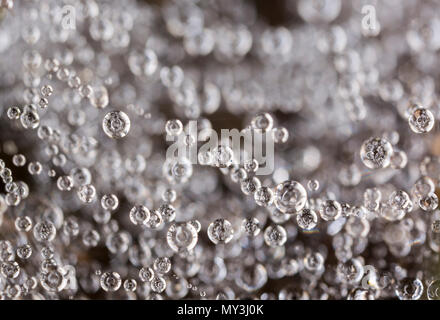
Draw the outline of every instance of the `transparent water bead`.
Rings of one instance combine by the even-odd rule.
[[[140,269],[139,273],[139,277],[142,282],[149,282],[153,279],[154,275],[154,271],[152,268],[148,267],[144,267]]]
[[[305,269],[309,271],[314,272],[318,271],[322,269],[324,265],[324,258],[322,254],[318,252],[310,252],[305,255],[303,262]]]
[[[397,282],[395,289],[396,296],[401,300],[418,300],[422,296],[424,287],[422,282],[418,279],[412,278],[405,278]]]
[[[101,201],[101,207],[105,210],[112,211],[116,210],[119,204],[119,201],[117,196],[113,194],[106,194],[102,196]]]
[[[25,260],[30,258],[33,252],[32,248],[29,244],[25,244],[17,248],[16,252],[18,257]]]
[[[20,267],[18,263],[14,261],[4,261],[6,262],[2,262],[0,266],[0,271],[2,276],[9,279],[14,279],[18,277],[20,273]]]
[[[258,178],[254,176],[255,177],[247,178],[243,179],[240,184],[241,190],[245,195],[250,195],[255,193],[261,186],[261,182]]]
[[[163,224],[163,218],[158,210],[154,210],[150,211],[150,218],[144,222],[144,225],[152,229],[160,229]]]
[[[371,169],[385,168],[389,166],[391,158],[393,151],[392,145],[386,140],[382,138],[372,137],[365,141],[362,145],[360,151],[360,156],[362,161],[364,165]]]
[[[416,108],[412,113],[408,119],[408,122],[410,127],[413,132],[418,133],[426,133],[430,131],[431,131],[434,126],[435,122],[434,116],[430,110],[429,109],[421,108]]]
[[[176,190],[168,188],[164,190],[162,194],[162,200],[168,203],[172,203],[176,200],[177,196]]]
[[[292,214],[298,212],[303,209],[306,204],[307,200],[307,193],[305,189],[299,182],[293,181],[286,181],[281,183],[276,186],[274,197],[274,203],[277,208],[283,213]]]
[[[165,291],[167,285],[165,280],[163,277],[159,276],[154,276],[152,280],[150,282],[150,286],[152,291],[158,293]]]
[[[268,187],[259,187],[254,194],[254,198],[257,205],[264,207],[270,206],[273,202],[273,191]]]
[[[126,279],[123,284],[124,290],[128,292],[135,292],[137,288],[137,284],[136,280],[132,279]]]
[[[192,176],[193,172],[193,167],[190,161],[186,158],[180,158],[176,159],[167,159],[164,163],[162,169],[163,174],[167,179],[170,183],[177,184],[182,184],[188,181],[191,176]]]
[[[411,192],[416,198],[420,198],[429,194],[434,193],[435,189],[435,184],[433,180],[429,177],[427,176],[423,176],[417,180],[411,190]]]
[[[20,154],[15,154],[12,159],[13,164],[18,167],[21,167],[25,165],[26,163],[26,157],[24,155]]]
[[[55,226],[52,222],[47,220],[42,220],[44,221],[39,222],[34,226],[33,233],[34,237],[37,241],[42,242],[48,241],[49,242],[55,239],[56,234],[56,230]]]
[[[360,282],[364,274],[364,269],[362,263],[358,260],[360,259],[353,258],[344,263],[339,263],[337,267],[337,274],[338,276],[343,282],[351,284],[356,284]]]
[[[257,160],[255,159],[247,159],[249,160],[245,160],[243,166],[244,170],[249,173],[255,172],[258,170],[259,166],[259,164]]]
[[[394,191],[390,196],[388,202],[390,206],[396,209],[401,210],[408,211],[412,206],[412,202],[409,195],[404,191],[402,190],[397,190],[399,191]]]
[[[282,226],[278,225],[274,225],[266,228],[264,232],[264,239],[266,244],[271,247],[279,247],[284,245],[287,240],[287,233],[285,229]]]
[[[300,228],[304,230],[310,230],[314,229],[317,225],[318,220],[318,216],[316,212],[315,211],[310,209],[305,208],[301,210],[301,211],[297,213],[296,218],[297,223]]]
[[[273,117],[268,113],[260,113],[253,118],[251,122],[251,125],[253,129],[262,130],[263,132],[272,130],[273,126]]]
[[[395,221],[400,220],[404,218],[406,214],[406,211],[398,208],[398,207],[385,204],[380,207],[380,215],[384,218],[389,221]]]
[[[54,266],[47,269],[47,271],[42,273],[40,280],[42,287],[46,290],[50,292],[59,292],[63,290],[66,286],[68,281],[67,277],[67,273],[65,269],[59,266]]]
[[[342,207],[340,203],[338,201],[334,200],[327,200],[325,201],[324,201],[319,210],[321,218],[326,221],[332,221],[336,220],[341,216],[342,212]]]
[[[149,209],[145,206],[141,205],[136,205],[130,210],[129,215],[130,221],[135,225],[142,225],[148,222],[151,214]]]
[[[162,204],[158,209],[158,211],[162,217],[164,221],[164,222],[168,223],[173,221],[176,219],[177,213],[176,215],[176,210],[172,205],[168,204]]]
[[[242,223],[241,227],[245,234],[252,237],[255,237],[260,233],[261,229],[260,224],[257,218],[247,218],[243,220]]]
[[[104,131],[107,136],[113,139],[119,139],[125,137],[128,133],[130,129],[131,125],[130,119],[127,114],[121,111],[113,111],[106,114],[102,122],[102,126]]]
[[[97,86],[99,87],[96,87],[91,90],[90,91],[88,87],[83,87],[83,90],[81,94],[82,94],[89,97],[90,102],[95,108],[102,109],[107,107],[109,103],[109,96],[106,87],[102,86]]]
[[[247,292],[253,292],[263,287],[267,283],[268,279],[268,274],[266,269],[263,264],[258,263],[254,265],[244,266],[240,268],[236,277],[235,280],[236,283],[239,287]]]
[[[24,111],[21,115],[20,117],[20,121],[22,125],[25,129],[35,129],[39,126],[40,122],[40,118],[37,112],[29,108],[30,109]]]
[[[225,168],[230,166],[233,164],[234,158],[233,150],[229,146],[225,146],[221,145],[213,149],[212,153],[212,157],[213,163],[214,165],[220,168]]]
[[[429,194],[420,198],[418,203],[421,209],[425,211],[431,211],[435,210],[438,206],[438,200],[439,202],[437,195],[434,193],[430,193],[432,194]]]
[[[233,237],[234,233],[234,231],[231,224],[228,220],[224,219],[217,219],[211,223],[208,227],[207,233],[210,240],[215,244],[223,243],[227,243],[231,241]]]
[[[313,180],[309,180],[307,184],[307,187],[309,191],[316,191],[318,190],[320,185],[318,180],[314,179]]]
[[[7,115],[10,120],[17,120],[19,119],[21,114],[21,110],[20,108],[16,106],[11,106],[13,107],[9,107],[7,111]]]
[[[116,272],[106,272],[102,274],[100,278],[100,282],[101,288],[105,291],[109,292],[113,292],[117,291],[120,287],[122,283],[122,280],[120,274]]]
[[[79,167],[71,169],[70,171],[70,175],[74,181],[74,185],[78,187],[90,184],[92,180],[92,176],[90,170],[84,167],[78,168]]]
[[[279,128],[276,128],[272,129],[272,137],[275,143],[285,143],[288,141],[289,137],[289,133],[287,129],[283,127]]]
[[[85,203],[89,203],[93,202],[96,198],[96,190],[94,186],[90,184],[85,185],[81,186],[80,186],[77,192],[78,197],[81,201]]]
[[[74,180],[70,176],[66,175],[64,176],[62,176],[58,177],[57,182],[57,186],[59,190],[64,191],[69,191],[73,188],[74,184]]]
[[[29,232],[32,228],[33,224],[31,218],[27,216],[23,216],[21,217],[17,217],[15,221],[15,226],[18,231],[27,232]]]
[[[165,129],[167,134],[171,136],[177,136],[181,134],[183,130],[183,125],[181,121],[177,119],[173,120],[169,120],[166,122]]]
[[[429,300],[440,300],[440,280],[436,279],[430,283],[427,289],[427,296]]]
[[[159,274],[164,274],[168,273],[171,269],[171,262],[169,258],[167,257],[159,257],[155,259],[153,265],[154,271]]]

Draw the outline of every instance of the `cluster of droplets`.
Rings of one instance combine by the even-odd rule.
[[[47,1],[42,2],[0,0],[0,58],[9,63],[0,65],[0,98],[0,181],[0,299],[78,299],[89,298],[152,299],[366,299],[439,300],[440,212],[438,208],[438,188],[440,180],[440,142],[436,126],[440,113],[436,89],[440,25],[434,5],[410,1],[376,3],[379,20],[373,29],[363,27],[360,3],[337,0],[286,2],[284,26],[269,25],[252,2],[230,0],[216,1],[168,1],[157,5],[130,1],[70,1],[76,10],[75,27],[65,24],[65,16],[54,13],[63,9]],[[224,139],[207,149],[201,147],[223,128],[235,128],[238,136],[252,135],[252,152]],[[265,156],[255,152],[264,136]],[[183,150],[196,150],[195,154],[179,154]],[[173,148],[179,155],[168,153]]]

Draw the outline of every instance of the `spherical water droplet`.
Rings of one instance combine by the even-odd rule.
[[[137,287],[137,284],[136,280],[132,279],[127,279],[126,281],[125,279],[123,286],[125,291],[132,292],[136,291]]]
[[[399,191],[394,191],[390,196],[388,202],[390,206],[396,209],[401,210],[408,211],[412,204],[411,200],[409,196],[406,192],[402,190],[397,190]]]
[[[268,246],[273,247],[283,246],[287,240],[287,233],[285,229],[282,226],[278,225],[272,225],[274,226],[269,226],[265,229],[264,234],[264,238],[265,242]]]
[[[21,112],[20,108],[15,106],[11,106],[13,107],[9,107],[7,111],[7,115],[10,120],[18,120],[20,118]]]
[[[52,95],[53,91],[53,87],[50,85],[45,85],[43,86],[42,86],[40,91],[43,97],[50,97]]]
[[[389,166],[393,152],[392,145],[386,140],[382,138],[374,138],[374,137],[367,140],[362,144],[360,152],[360,156],[362,161],[367,168],[374,169],[385,168]]]
[[[159,293],[163,292],[166,288],[166,282],[164,278],[159,276],[154,276],[150,283],[151,289],[154,292]]]
[[[130,210],[129,217],[131,222],[136,225],[142,225],[146,223],[147,223],[150,218],[150,210],[146,207],[142,205],[136,205]]]
[[[228,220],[224,219],[220,218],[222,219],[217,219],[210,224],[207,231],[209,239],[215,244],[222,243],[227,243],[232,240],[234,233],[234,231],[231,224]]]
[[[121,276],[116,272],[106,272],[102,274],[100,278],[100,282],[101,288],[105,291],[109,292],[113,292],[117,291],[120,287],[122,283]]]
[[[167,232],[167,242],[170,248],[176,252],[186,251],[185,250],[189,251],[193,249],[197,243],[198,239],[197,229],[190,223],[179,223],[177,224],[172,224],[169,228]]]
[[[40,281],[41,284],[44,289],[50,292],[59,292],[63,290],[66,286],[68,280],[66,276],[66,271],[61,267],[54,266],[49,268],[46,272],[42,273]]]
[[[15,221],[15,226],[17,230],[18,231],[25,232],[29,232],[31,229],[33,224],[32,223],[32,219],[27,216],[23,216],[21,217],[17,217]]]
[[[255,237],[260,233],[261,229],[260,224],[257,218],[251,217],[253,218],[247,218],[242,221],[242,226],[241,224],[242,229],[247,235],[251,237]]]
[[[284,213],[291,214],[298,212],[303,209],[306,203],[307,199],[307,195],[306,191],[303,186],[299,183],[295,181],[286,181],[277,185],[275,190],[274,201],[275,205],[280,211]]]
[[[144,267],[140,269],[139,273],[139,277],[142,282],[149,282],[153,279],[154,275],[154,272],[152,268],[148,267]]]
[[[429,194],[420,198],[419,201],[419,205],[422,210],[427,211],[431,211],[435,210],[438,206],[438,198],[436,194],[434,193],[430,193],[432,194]]]
[[[82,241],[85,246],[88,247],[96,247],[98,244],[100,240],[100,235],[96,230],[90,229],[92,230],[87,230],[83,233],[82,237]]]
[[[116,195],[112,194],[106,194],[102,196],[101,201],[101,207],[105,210],[109,211],[113,211],[116,210],[119,204],[119,201]]]
[[[171,262],[169,258],[165,257],[159,257],[157,258],[156,258],[153,264],[153,267],[156,273],[157,272],[159,274],[164,274],[168,273],[171,269]]]
[[[165,125],[165,129],[167,134],[171,136],[177,136],[181,134],[183,129],[183,125],[181,121],[177,119],[173,120],[168,120]]]
[[[297,213],[296,218],[297,223],[300,228],[304,230],[310,230],[316,227],[318,221],[318,217],[317,213],[313,210],[305,208],[301,210],[301,211]]]
[[[245,171],[249,173],[255,172],[257,171],[259,167],[259,163],[258,162],[256,159],[250,159],[245,161],[243,166]]]
[[[77,193],[78,197],[81,201],[85,203],[89,203],[93,202],[96,198],[96,190],[94,186],[89,184],[87,184],[79,187]]]
[[[33,230],[33,234],[36,240],[40,242],[49,241],[49,242],[53,240],[55,238],[56,234],[56,230],[55,225],[51,222],[47,220],[42,220],[44,221],[39,222],[35,225]]]
[[[176,200],[177,196],[176,190],[167,188],[167,189],[164,190],[162,194],[162,200],[168,203],[172,203]]]
[[[307,184],[307,186],[310,192],[311,191],[316,191],[318,190],[320,185],[318,180],[309,180]]]
[[[327,200],[325,201],[324,201],[320,208],[320,215],[323,220],[328,221],[332,221],[336,220],[341,216],[342,212],[342,208],[339,202],[334,200]]]
[[[434,126],[435,120],[433,115],[431,111],[427,109],[423,108],[416,108],[412,113],[408,119],[409,125],[412,131],[416,133],[426,133],[430,131],[431,131]]]
[[[17,250],[17,256],[20,258],[25,260],[30,258],[32,254],[32,248],[29,244],[25,244],[23,245],[18,247]]]
[[[212,156],[213,164],[218,167],[220,168],[224,168],[228,167],[232,165],[234,161],[234,156],[233,151],[230,147],[221,145],[213,149],[212,152]]]
[[[128,133],[131,125],[130,120],[127,114],[121,111],[113,111],[106,114],[103,120],[102,125],[104,131],[107,136],[114,139],[124,138]]]
[[[273,197],[273,192],[270,188],[266,187],[259,187],[254,194],[254,198],[257,205],[265,207],[269,206],[273,203],[274,195]]]
[[[254,175],[254,177],[243,179],[240,185],[242,192],[246,195],[250,195],[255,193],[261,186],[261,184],[260,180],[256,177]]]
[[[39,126],[40,122],[40,118],[37,112],[32,110],[33,109],[30,109],[23,112],[20,117],[20,121],[22,125],[25,129],[35,129]]]
[[[18,167],[21,167],[25,165],[26,163],[26,159],[24,155],[20,154],[15,154],[12,159],[13,164]]]
[[[273,124],[273,117],[268,113],[260,113],[253,118],[251,122],[251,125],[253,129],[262,130],[263,132],[272,130]]]
[[[57,180],[57,186],[59,190],[64,191],[70,191],[73,187],[74,184],[74,180],[70,176],[66,175],[64,176],[60,176]]]
[[[324,265],[324,258],[321,253],[317,252],[313,252],[306,254],[306,255],[303,262],[305,269],[309,271],[314,272],[318,271],[322,269]]]
[[[20,267],[17,262],[13,261],[6,261],[2,263],[1,264],[0,269],[2,276],[8,279],[14,279],[18,277],[20,273]]]
[[[427,291],[427,296],[429,300],[440,300],[440,280],[436,279],[429,284]]]
[[[424,287],[422,282],[418,279],[410,278],[405,278],[401,280],[396,284],[395,292],[397,297],[401,300],[418,300],[422,296]]]
[[[28,170],[31,175],[38,175],[40,174],[42,170],[42,166],[40,162],[36,161],[34,162],[30,162],[28,166]]]
[[[364,270],[361,262],[357,259],[353,258],[344,263],[339,263],[336,270],[338,277],[342,282],[350,284],[356,284],[360,282],[364,274]]]
[[[287,129],[283,127],[279,128],[276,128],[272,129],[272,137],[275,143],[285,143],[287,142],[289,137],[289,133]]]

